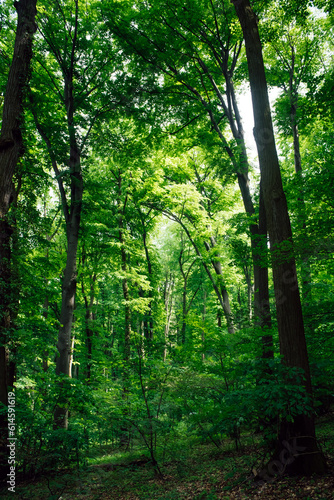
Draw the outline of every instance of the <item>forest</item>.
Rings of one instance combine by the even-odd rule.
[[[214,500],[221,499],[331,499],[334,491],[334,112],[334,2],[330,0],[0,0],[0,454],[1,498],[44,499]]]

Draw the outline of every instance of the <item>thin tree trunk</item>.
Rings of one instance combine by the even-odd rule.
[[[11,325],[11,301],[13,292],[11,284],[11,272],[10,265],[11,261],[10,240],[13,231],[9,222],[7,216],[13,197],[13,178],[19,159],[24,153],[22,133],[24,92],[30,75],[30,64],[32,56],[32,50],[33,36],[36,30],[35,18],[36,12],[36,0],[20,0],[14,3],[18,16],[13,57],[7,81],[2,114],[2,121],[0,139],[0,283],[0,402],[7,407],[8,401],[8,358],[7,341],[8,331]],[[0,481],[4,480],[8,471],[7,454],[8,456],[7,438],[8,434],[7,419],[5,415],[0,415]]]
[[[274,357],[274,351],[273,338],[271,333],[268,333],[272,326],[270,309],[268,277],[267,252],[267,226],[265,208],[264,204],[262,184],[260,183],[259,215],[259,237],[258,248],[265,261],[264,263],[260,261],[258,267],[258,289],[256,292],[258,295],[257,302],[258,309],[256,313],[256,319],[264,334],[262,337],[262,357],[265,359],[269,359]]]
[[[163,360],[165,363],[167,356],[167,348],[169,332],[173,306],[172,294],[174,286],[174,278],[170,272],[170,274],[168,279],[168,273],[166,273],[166,277],[164,289],[164,301],[166,317],[165,323],[164,334],[165,343],[164,348]]]
[[[148,305],[148,319],[144,322],[146,323],[145,328],[145,336],[147,340],[152,341],[153,339],[153,329],[152,306],[152,301],[151,299]],[[149,253],[147,242],[147,236],[146,229],[144,225],[144,221],[142,221],[143,233],[143,241],[146,259],[148,271],[148,277],[151,284],[152,282],[152,265]]]
[[[70,81],[65,83],[65,101],[67,112],[67,116],[70,145],[69,158],[69,165],[71,189],[70,207],[69,211],[64,205],[64,214],[66,222],[67,251],[65,268],[62,285],[62,301],[60,317],[60,324],[57,347],[59,352],[56,365],[56,375],[63,375],[71,377],[70,367],[71,351],[71,336],[77,284],[77,255],[82,206],[83,190],[83,182],[81,168],[81,154],[77,142],[74,125],[74,98],[71,78]],[[68,422],[68,411],[65,405],[56,407],[54,418],[54,426],[57,428],[67,428]]]
[[[49,352],[48,354],[48,349],[45,349],[43,353],[43,357],[42,362],[43,370],[45,373],[47,372],[49,367],[48,364],[48,358]],[[44,300],[43,309],[43,316],[46,321],[48,318],[49,304],[49,300],[47,295],[46,295]]]
[[[298,98],[298,94],[293,92],[292,75],[290,79],[290,86],[289,90],[290,96],[290,113],[291,127],[293,136],[294,160],[295,172],[299,182],[298,191],[298,204],[299,212],[298,217],[301,222],[301,226],[303,234],[307,235],[306,220],[306,208],[304,194],[304,189],[302,171],[302,167],[299,136],[297,120]],[[303,302],[305,306],[312,300],[311,293],[311,267],[308,252],[303,250],[301,258],[301,269],[302,291]]]
[[[224,280],[223,275],[222,267],[221,263],[219,259],[219,254],[214,255],[217,258],[211,260],[213,266],[216,274],[218,278],[218,284],[220,292],[223,302],[223,307],[224,313],[226,320],[229,333],[234,334],[235,332],[233,317],[230,305],[229,297]],[[205,242],[205,247],[209,253],[210,249],[216,247],[216,242],[213,236],[210,238],[211,244],[211,248],[209,243]]]
[[[183,279],[182,294],[182,300],[181,323],[181,327],[180,340],[181,344],[184,344],[186,340],[186,320],[189,308],[187,308],[187,288],[188,280],[191,269],[195,262],[195,260],[191,263],[186,272],[184,269],[184,264],[185,262],[183,258],[184,252],[184,247],[183,234],[181,231],[181,249],[178,260],[179,264],[180,271]]]
[[[249,75],[253,105],[255,127],[254,132],[259,157],[265,209],[271,248],[274,285],[280,345],[280,349],[285,366],[303,369],[305,377],[305,388],[310,397],[312,396],[311,381],[301,306],[292,241],[292,235],[286,200],[283,189],[277,153],[276,149],[261,45],[256,18],[248,0],[232,0],[244,34]],[[314,419],[308,415],[303,413],[295,417],[294,422],[282,421],[280,428],[279,439],[275,456],[281,457],[284,450],[284,444],[293,441],[303,452],[285,465],[287,471],[303,474],[310,474],[316,472],[323,472],[325,468],[325,461],[317,446],[315,432]]]
[[[213,277],[211,272],[209,268],[205,262],[202,255],[193,239],[192,239],[190,234],[184,225],[184,228],[190,240],[194,247],[197,254],[201,259],[202,264],[211,282],[215,292],[218,298],[220,306],[221,306],[224,313],[225,318],[229,333],[234,334],[235,332],[233,324],[231,310],[229,302],[229,298],[228,293],[225,286],[221,287],[222,283],[219,283],[219,287]]]
[[[70,179],[70,204],[68,204],[64,185],[57,164],[55,154],[47,134],[39,122],[36,111],[33,112],[37,128],[46,143],[58,184],[66,226],[67,249],[66,256],[66,263],[62,283],[62,300],[57,347],[59,353],[56,364],[56,375],[71,377],[70,366],[72,341],[71,341],[73,317],[77,284],[77,255],[82,206],[83,190],[83,184],[81,164],[81,152],[78,144],[77,133],[74,121],[76,107],[74,92],[74,75],[76,62],[75,57],[77,46],[78,23],[79,9],[77,0],[75,0],[75,13],[74,26],[68,60],[67,67],[62,66],[62,70],[64,82],[64,105],[66,110],[69,152],[68,162]],[[56,406],[54,417],[54,428],[68,428],[68,411],[65,397],[62,393],[63,385],[61,380],[59,384],[60,396],[60,404]],[[55,48],[51,46],[51,51]]]
[[[203,298],[203,304],[202,321],[203,327],[202,325],[201,335],[203,351],[202,354],[202,361],[204,364],[205,358],[205,330],[204,326],[206,317],[206,303],[207,295],[205,290],[204,289]]]
[[[269,298],[268,283],[268,271],[267,267],[261,266],[261,250],[262,250],[260,226],[262,221],[254,222],[255,210],[250,190],[249,175],[248,177],[249,166],[243,128],[231,74],[226,66],[225,70],[223,71],[226,83],[226,93],[229,106],[224,106],[225,115],[229,122],[232,134],[238,145],[240,152],[240,160],[237,161],[233,152],[228,145],[221,132],[212,113],[208,113],[215,129],[222,140],[223,145],[231,160],[235,170],[246,214],[249,216],[249,227],[251,238],[251,249],[253,265],[254,287],[254,313],[258,318],[258,322],[262,325],[262,307],[260,301],[260,296],[264,296]],[[217,87],[216,90],[218,96],[222,103],[224,100]],[[266,286],[265,290],[259,289]]]
[[[69,359],[69,369],[70,377],[73,377],[73,371],[74,353],[75,340],[75,336],[73,333],[71,340],[70,361]]]
[[[95,284],[97,277],[96,273],[89,276],[90,281],[90,285],[89,298],[86,294],[83,279],[82,282],[82,292],[86,311],[85,314],[86,345],[87,349],[87,358],[86,377],[88,385],[91,383],[92,352],[93,348],[93,327],[92,329],[93,321],[93,308],[95,296]],[[85,259],[84,255],[82,261],[84,267]]]
[[[83,182],[81,170],[80,152],[78,148],[73,126],[73,95],[72,95],[68,118],[70,137],[70,157],[69,161],[71,184],[71,204],[66,223],[67,249],[66,263],[62,285],[62,301],[60,317],[60,325],[57,346],[59,354],[56,365],[56,375],[63,375],[71,377],[70,367],[71,351],[71,336],[77,284],[77,254],[82,204],[83,190]],[[68,424],[68,410],[62,401],[62,405],[57,406],[54,415],[54,424],[55,428],[67,428]]]

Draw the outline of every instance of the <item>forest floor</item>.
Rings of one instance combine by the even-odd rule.
[[[254,466],[259,468],[260,458],[265,452],[254,443],[243,445],[239,451],[234,450],[232,443],[227,443],[226,448],[218,449],[208,444],[195,444],[175,449],[175,457],[160,465],[164,478],[157,477],[152,467],[143,454],[143,450],[126,453],[108,453],[106,448],[91,450],[87,466],[74,470],[51,471],[33,479],[21,481],[16,487],[16,494],[7,492],[0,498],[14,497],[23,500],[70,500],[74,499],[97,500],[209,500],[224,499],[228,500],[251,499],[262,500],[293,499],[316,500],[334,499],[334,414],[321,418],[317,426],[318,439],[325,454],[329,468],[325,475],[297,478],[293,478],[282,475],[276,476],[272,482],[256,482],[252,473]]]

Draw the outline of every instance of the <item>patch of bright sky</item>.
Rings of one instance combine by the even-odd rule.
[[[252,104],[251,94],[250,90],[249,85],[244,85],[242,90],[238,94],[237,99],[242,120],[244,130],[245,134],[245,140],[250,162],[254,168],[258,171],[259,169],[256,146],[253,133],[254,125],[253,109]],[[275,88],[269,90],[269,96],[271,111],[273,111],[274,103],[280,93],[280,89]]]

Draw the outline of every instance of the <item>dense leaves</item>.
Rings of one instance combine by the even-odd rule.
[[[250,160],[242,124],[250,118],[239,104],[248,78],[242,31],[231,1],[185,1],[58,1],[38,2],[37,26],[30,84],[25,96],[24,150],[13,179],[16,195],[8,214],[14,231],[11,238],[11,279],[13,319],[6,346],[16,399],[17,474],[26,479],[75,466],[79,472],[100,455],[124,478],[128,467],[148,465],[158,484],[163,476],[187,477],[190,457],[212,446],[219,453],[234,450],[249,478],[258,475],[278,442],[281,421],[292,425],[301,416],[332,419],[333,391],[333,185],[334,172],[332,22],[330,2],[316,2],[318,10],[304,2],[252,2],[258,17],[268,84],[272,90],[276,135],[294,242],[275,247],[274,260],[283,262],[287,254],[296,258],[314,397],[305,389],[305,372],[294,365],[286,366],[280,355],[273,280],[269,271],[269,297],[265,304],[273,321],[261,324],[257,307],[257,270],[272,266],[265,231],[261,233],[260,174]],[[57,332],[62,330],[66,274],[74,224],[76,248],[68,286],[76,285],[71,302],[67,375],[58,368]],[[14,12],[8,2],[1,2],[0,91],[4,95],[13,48]],[[211,484],[190,498],[225,498]],[[68,429],[59,428],[54,420],[55,409],[68,415]],[[159,498],[188,498],[186,488]],[[62,490],[49,484],[50,496]],[[219,476],[215,480],[226,486],[226,479]]]

